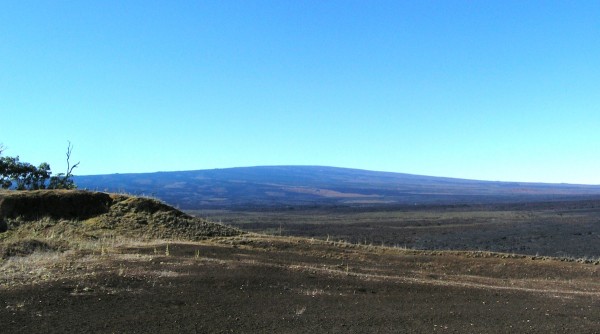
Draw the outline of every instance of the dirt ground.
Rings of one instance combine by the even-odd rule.
[[[428,250],[434,249],[488,251],[560,257],[576,257],[600,258],[600,201],[596,200],[525,203],[511,203],[476,205],[442,205],[403,207],[326,207],[289,210],[237,211],[196,211],[191,213],[215,221],[219,221],[244,230],[275,235],[310,237],[334,240],[343,240],[354,243],[394,246]]]
[[[97,250],[37,253],[24,257],[11,257],[0,263],[0,331],[4,333],[431,333],[600,333],[600,266],[587,263],[567,262],[531,256],[470,252],[419,251],[296,238],[247,235],[192,242],[123,243]]]

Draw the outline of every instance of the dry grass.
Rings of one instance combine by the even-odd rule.
[[[81,191],[36,191],[28,192],[2,191],[0,195],[0,219],[8,230],[0,234],[0,286],[7,287],[57,280],[65,277],[76,278],[83,274],[93,276],[97,270],[109,270],[126,271],[123,267],[115,269],[106,264],[116,261],[148,260],[138,254],[128,253],[127,249],[139,247],[162,247],[160,256],[169,256],[168,242],[179,241],[201,240],[209,237],[235,235],[242,232],[232,228],[189,216],[154,199],[133,197],[113,194],[93,193]],[[165,271],[154,276],[173,277],[174,273]]]
[[[101,311],[93,310],[86,323],[116,308],[125,314],[135,307],[151,305],[143,311],[145,324],[156,319],[152,306],[167,314],[201,311],[188,317],[195,320],[216,310],[237,310],[238,314],[249,314],[274,303],[281,303],[265,314],[270,314],[281,309],[287,312],[284,316],[313,323],[328,324],[317,316],[336,309],[336,315],[352,306],[357,312],[343,319],[344,324],[374,309],[364,320],[395,308],[407,301],[422,300],[424,304],[405,308],[404,313],[415,311],[418,316],[440,305],[448,305],[448,311],[455,311],[455,305],[463,305],[468,315],[481,316],[480,308],[494,298],[517,304],[526,298],[525,306],[530,307],[531,300],[544,308],[549,300],[576,305],[575,311],[569,310],[569,317],[581,314],[579,307],[600,297],[600,269],[595,258],[559,258],[479,251],[421,250],[387,244],[352,243],[340,238],[322,239],[243,233],[215,224],[204,230],[203,222],[167,209],[159,203],[124,197],[106,213],[82,220],[50,217],[33,219],[19,216],[7,219],[9,230],[0,234],[0,291],[12,297],[1,305],[7,319],[29,319],[51,311],[55,315],[44,319],[59,325],[68,318],[79,319],[90,297],[95,301],[92,306],[104,305]],[[228,321],[222,314],[212,313],[203,322],[215,318],[219,322],[213,329]],[[509,321],[522,313],[522,306],[514,306],[506,316]],[[56,303],[51,308],[34,302],[46,298]],[[430,327],[432,317],[442,313],[430,311],[432,315],[421,318]],[[398,314],[389,314],[382,323],[390,323]],[[486,321],[496,321],[498,312],[494,311]],[[72,303],[77,303],[70,314],[63,313]],[[140,326],[132,321],[126,320],[127,326]],[[245,332],[257,331],[256,327],[246,327]],[[563,314],[565,309],[558,307],[554,312]],[[435,296],[447,298],[441,304]],[[131,327],[126,330],[110,330],[117,332],[133,331]],[[370,331],[370,326],[356,332]],[[188,228],[194,221],[198,226]],[[51,290],[57,294],[44,294]]]
[[[188,216],[155,200],[115,195],[108,212],[83,220],[46,217],[32,219],[22,216],[4,219],[8,222],[9,231],[0,234],[0,270],[0,286],[10,286],[55,280],[67,277],[78,277],[82,272],[93,276],[96,271],[114,270],[120,275],[143,275],[155,277],[175,277],[179,274],[169,269],[150,271],[138,269],[134,272],[122,266],[113,268],[110,263],[148,262],[155,258],[169,258],[173,256],[173,245],[201,246],[206,244],[233,248],[253,252],[268,252],[274,254],[320,257],[320,265],[297,263],[285,266],[291,270],[304,270],[362,277],[366,279],[388,278],[387,270],[375,265],[384,258],[403,258],[409,262],[397,264],[412,275],[402,274],[405,279],[436,282],[425,277],[430,274],[446,277],[445,281],[455,285],[462,281],[470,282],[470,277],[489,277],[511,279],[511,283],[526,288],[518,273],[507,271],[505,265],[519,260],[520,265],[527,263],[529,275],[525,280],[540,279],[551,280],[561,275],[551,273],[562,262],[579,262],[585,264],[600,264],[599,258],[560,258],[478,251],[420,250],[400,246],[353,243],[342,240],[324,240],[311,238],[270,236],[252,233],[241,234],[237,230]],[[208,261],[225,262],[221,259],[210,258],[197,247],[182,264],[188,265]],[[264,265],[257,255],[244,256],[243,263],[254,265]],[[139,254],[139,249],[153,249],[151,254]],[[594,276],[599,270],[593,265],[589,271]],[[469,284],[488,284],[478,280]]]

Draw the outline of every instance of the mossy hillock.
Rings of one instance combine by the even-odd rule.
[[[198,240],[210,237],[239,235],[240,231],[234,228],[188,215],[155,199],[120,195],[111,195],[112,202],[108,212],[85,220],[83,224],[90,228],[114,231],[133,237],[137,236],[146,238]]]
[[[37,190],[33,191],[0,191],[0,219],[10,219],[19,218],[27,220],[34,220],[44,217],[49,217],[55,219],[85,219],[99,215],[108,212],[113,200],[110,194],[98,192],[92,192],[77,190]]]
[[[10,255],[24,249],[63,248],[64,241],[72,244],[77,241],[113,238],[125,238],[141,240],[161,239],[198,240],[214,237],[234,236],[243,233],[237,229],[188,215],[156,199],[108,193],[77,190],[39,190],[35,191],[0,191],[0,248],[17,250],[3,253]]]

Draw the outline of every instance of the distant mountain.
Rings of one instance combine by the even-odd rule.
[[[170,204],[186,210],[215,208],[292,206],[315,205],[404,205],[472,203],[565,199],[576,197],[600,196],[600,186],[561,184],[527,183],[480,181],[353,169],[316,166],[262,166],[190,171],[76,176],[75,180],[80,189],[85,189],[154,196]]]

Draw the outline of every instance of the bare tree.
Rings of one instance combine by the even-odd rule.
[[[67,160],[67,170],[66,174],[64,173],[59,173],[58,175],[50,177],[50,183],[48,187],[50,189],[74,189],[77,187],[73,180],[73,176],[72,171],[78,166],[80,162],[78,162],[71,166],[70,161],[73,146],[69,140],[66,154]]]
[[[67,173],[65,174],[65,178],[70,178],[73,176],[72,173],[73,169],[77,167],[81,163],[79,162],[76,163],[72,166],[70,166],[70,159],[73,147],[73,146],[69,140],[68,142],[68,146],[66,154],[67,158]]]

